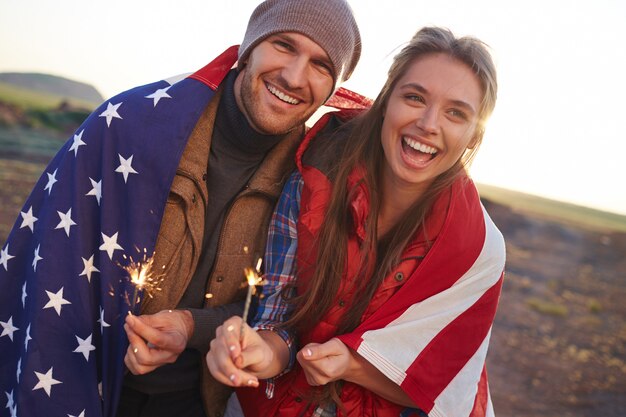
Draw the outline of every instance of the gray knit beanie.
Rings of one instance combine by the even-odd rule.
[[[320,45],[328,55],[333,65],[333,75],[335,87],[350,77],[361,55],[361,40],[359,30],[351,9],[346,0],[266,0],[255,9],[250,18],[244,38],[239,50],[238,69],[242,68],[250,53],[255,46],[270,35],[281,32],[295,32],[305,35]]]

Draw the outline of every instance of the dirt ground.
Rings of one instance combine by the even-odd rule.
[[[507,271],[501,300],[493,330],[488,360],[491,393],[496,415],[500,417],[550,416],[587,416],[626,417],[626,266],[626,233],[598,232],[514,212],[505,207],[484,202],[486,207],[504,235],[507,243]]]

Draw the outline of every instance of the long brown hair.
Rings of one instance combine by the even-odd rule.
[[[345,309],[337,334],[342,334],[351,331],[359,325],[363,314],[383,279],[398,262],[404,249],[416,233],[425,233],[424,224],[430,208],[439,195],[451,185],[466,169],[482,141],[485,123],[494,108],[497,94],[497,86],[495,66],[485,44],[472,37],[456,38],[449,30],[435,27],[427,27],[418,31],[406,46],[396,55],[388,73],[387,81],[370,109],[347,124],[348,135],[339,164],[329,177],[334,178],[331,198],[324,222],[316,239],[317,260],[306,293],[292,300],[295,304],[294,315],[283,326],[300,331],[307,331],[320,321],[336,299],[338,290],[347,262],[347,243],[352,223],[348,207],[353,189],[349,189],[348,177],[355,167],[362,166],[365,172],[364,182],[371,196],[369,216],[366,221],[366,238],[362,246],[362,259],[353,306]],[[386,105],[397,81],[401,79],[416,59],[431,53],[445,53],[470,67],[481,84],[483,97],[478,110],[478,122],[474,139],[475,146],[470,149],[447,171],[438,176],[429,187],[409,209],[402,219],[383,236],[378,235],[376,226],[380,207],[380,181],[384,158],[380,135]],[[324,391],[323,398],[335,400],[340,406],[337,384],[331,384]]]

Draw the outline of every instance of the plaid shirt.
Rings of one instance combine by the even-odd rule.
[[[288,372],[293,366],[296,356],[295,335],[279,327],[284,322],[289,319],[293,309],[292,305],[286,302],[285,298],[296,294],[294,286],[283,292],[283,288],[295,280],[295,261],[297,245],[297,231],[296,227],[300,208],[300,198],[303,180],[301,174],[295,170],[285,185],[272,217],[269,227],[265,258],[265,271],[263,277],[265,281],[256,315],[252,323],[255,329],[272,331],[279,335],[287,344],[290,354],[289,364],[281,374]],[[270,378],[267,385],[267,394],[270,399],[273,395],[274,381]]]

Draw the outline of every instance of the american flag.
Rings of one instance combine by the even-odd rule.
[[[505,249],[503,237],[481,204],[473,182],[461,179],[453,185],[449,208],[440,234],[420,265],[392,297],[361,324],[354,332],[338,337],[348,346],[356,351],[407,392],[414,402],[431,417],[492,417],[494,413],[488,387],[485,363],[492,325],[499,299],[504,275]]]
[[[123,327],[134,289],[121,265],[152,255],[170,186],[188,137],[216,88],[236,60],[237,48],[231,47],[213,62],[188,78],[159,82],[132,89],[105,102],[87,118],[50,163],[27,200],[0,254],[0,395],[5,401],[0,401],[0,416],[71,416],[81,417],[114,416],[124,371],[123,359],[128,343]]]

